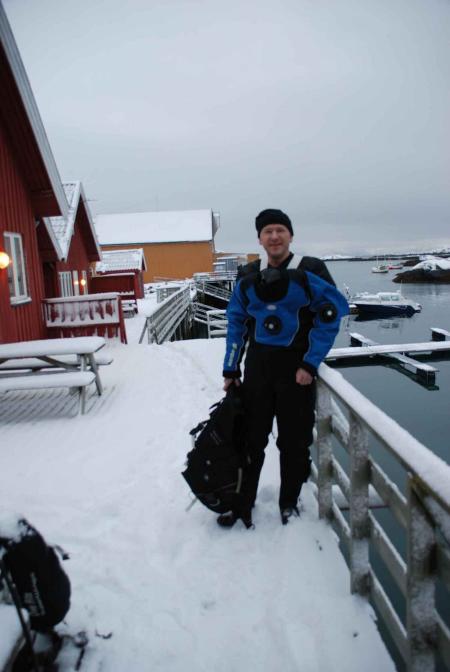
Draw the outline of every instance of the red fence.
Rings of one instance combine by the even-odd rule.
[[[119,336],[122,343],[127,343],[126,333],[120,296],[116,293],[109,293],[105,294],[93,294],[74,297],[67,297],[52,299],[45,299],[43,302],[45,323],[50,337],[64,337],[96,335],[112,338]]]

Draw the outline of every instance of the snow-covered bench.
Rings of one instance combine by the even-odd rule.
[[[55,365],[37,358],[28,358],[26,359],[11,359],[0,364],[0,371],[30,370],[34,371],[48,369],[55,370]],[[80,364],[79,359],[76,355],[63,355],[58,356],[57,361],[61,363],[61,368],[70,367],[76,367]],[[113,362],[113,358],[107,353],[98,352],[94,354],[94,359],[97,366],[102,366],[111,364]]]
[[[59,388],[71,388],[79,390],[80,401],[79,408],[84,415],[85,408],[85,397],[86,387],[95,382],[96,376],[94,372],[90,371],[73,371],[69,372],[39,373],[32,374],[22,373],[11,373],[11,375],[2,375],[0,378],[0,392],[40,389]]]
[[[21,625],[15,607],[0,603],[0,672],[10,672],[13,664],[18,652],[24,643],[24,639]]]

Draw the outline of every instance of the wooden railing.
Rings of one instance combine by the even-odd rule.
[[[237,278],[237,270],[229,271],[224,270],[222,271],[215,271],[208,273],[196,273],[192,276],[195,282],[202,281],[222,281],[226,280],[233,281]]]
[[[50,337],[64,337],[94,335],[102,336],[111,338],[119,336],[123,343],[127,343],[125,327],[120,295],[116,293],[105,293],[103,294],[92,294],[80,296],[45,299],[43,305],[45,323]]]
[[[437,655],[450,670],[450,631],[437,608],[435,598],[437,580],[450,591],[450,467],[413,437],[348,383],[339,373],[322,364],[319,370],[317,414],[317,461],[313,468],[313,478],[316,482],[320,517],[332,521],[348,551],[351,591],[371,599],[388,629],[409,672],[430,672],[435,670]],[[374,489],[406,533],[407,553],[404,559],[370,508],[369,487]],[[369,546],[375,549],[406,600],[406,622],[402,621],[377,576],[369,555]],[[405,470],[406,486],[404,493],[385,473],[369,448],[371,437]],[[343,467],[333,451],[333,436],[349,454],[349,474]],[[348,502],[349,521],[344,515],[336,500],[333,484],[337,484]]]
[[[225,336],[227,332],[227,320],[225,312],[226,311],[213,309],[206,312],[207,324],[207,332],[208,338],[212,338],[216,337]]]
[[[226,310],[220,309],[214,309],[205,304],[196,301],[192,303],[193,311],[193,319],[198,322],[207,325],[207,337],[210,338],[220,336],[226,336],[227,330],[227,321]]]
[[[181,290],[183,286],[174,284],[162,286],[156,288],[157,304],[161,303],[170,296]]]
[[[155,343],[160,344],[170,339],[180,325],[188,316],[191,304],[189,287],[184,287],[171,295],[161,303],[147,315],[143,329],[140,336],[139,343],[142,343],[146,333],[148,343]]]
[[[212,282],[201,279],[201,280],[196,279],[195,284],[197,291],[223,300],[227,302],[230,300],[232,293],[229,289],[220,286]]]

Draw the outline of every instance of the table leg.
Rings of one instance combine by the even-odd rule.
[[[99,373],[99,369],[97,363],[95,359],[95,355],[93,353],[88,355],[89,363],[89,365],[91,369],[95,374],[95,381],[97,389],[98,395],[100,396],[103,392],[103,388],[100,377]]]
[[[86,386],[82,386],[84,387],[79,388],[79,395],[80,393],[79,402],[79,411],[80,409],[83,415],[85,412],[85,406],[86,390]]]

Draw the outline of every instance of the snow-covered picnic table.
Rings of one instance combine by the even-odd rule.
[[[98,395],[102,394],[103,388],[99,372],[98,365],[109,363],[111,359],[105,358],[101,359],[95,354],[105,346],[105,339],[101,337],[90,336],[82,337],[36,340],[0,345],[0,391],[39,389],[58,387],[78,388],[80,392],[80,408],[84,413],[86,387],[95,381]]]

